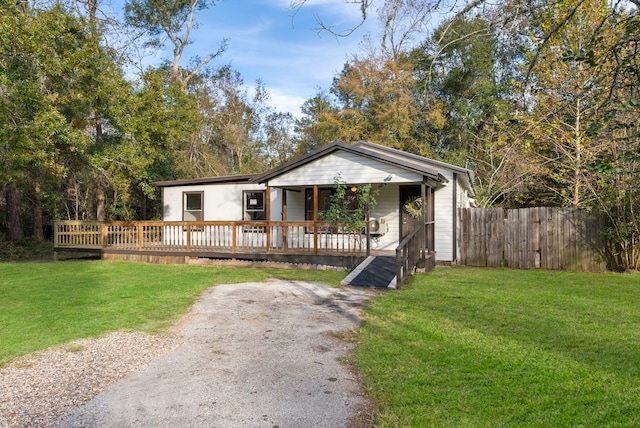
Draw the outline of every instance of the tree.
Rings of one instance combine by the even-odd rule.
[[[580,1],[584,7],[574,13],[561,28],[545,39],[546,46],[535,51],[538,63],[528,66],[530,78],[525,92],[531,94],[523,103],[528,103],[529,109],[523,120],[531,124],[528,137],[529,142],[539,157],[540,177],[539,186],[547,191],[547,204],[569,205],[578,207],[587,204],[591,198],[585,182],[592,179],[586,165],[590,164],[606,146],[608,142],[587,133],[589,124],[600,120],[604,113],[602,107],[607,98],[614,64],[606,62],[594,67],[576,57],[588,47],[596,27],[602,26],[608,14],[607,4],[600,1]],[[542,35],[549,33],[549,28],[556,25],[555,20],[557,16],[563,16],[565,10],[576,8],[577,1],[561,1],[546,9],[533,24],[534,43],[541,43]],[[600,45],[594,52],[597,56],[607,56]],[[608,38],[614,37],[614,33],[609,33]]]
[[[216,3],[212,1],[202,0],[130,0],[125,3],[125,17],[128,24],[134,27],[148,31],[152,38],[148,44],[152,46],[163,46],[163,42],[159,35],[164,35],[173,44],[173,57],[170,68],[172,80],[178,82],[185,91],[189,82],[200,72],[202,68],[226,50],[227,40],[225,39],[220,42],[218,49],[201,59],[197,58],[195,66],[191,69],[179,66],[186,47],[191,43],[190,37],[192,30],[196,28],[195,13]]]
[[[295,120],[291,113],[272,112],[267,115],[264,123],[266,159],[266,166],[271,168],[284,163],[293,158],[297,150],[296,140],[293,135],[293,131]]]
[[[438,155],[448,162],[475,169],[477,178],[477,201],[482,207],[497,204],[510,205],[513,201],[513,197],[526,189],[526,180],[532,172],[527,150],[522,143],[522,125],[516,114],[518,109],[513,94],[513,82],[519,78],[517,64],[522,62],[522,44],[516,41],[517,37],[502,34],[490,26],[489,20],[477,15],[473,18],[459,17],[444,21],[423,44],[411,52],[415,63],[416,85],[414,95],[423,113],[418,125],[422,140],[429,141]]]
[[[444,121],[442,129],[438,130],[437,151],[465,149],[473,144],[473,138],[496,113],[504,96],[497,74],[496,39],[490,30],[487,21],[477,16],[473,19],[459,18],[443,23],[425,43],[413,53],[416,63],[419,93],[424,105],[431,110],[438,110]]]
[[[318,213],[318,220],[329,222],[333,229],[338,230],[342,233],[351,234],[356,242],[361,246],[362,240],[363,229],[369,229],[365,224],[377,204],[378,188],[373,188],[371,184],[357,185],[358,186],[349,185],[344,180],[340,171],[334,178],[334,186],[333,191],[330,197],[330,203],[329,210],[322,213]]]
[[[0,138],[3,145],[0,151],[0,161],[6,172],[0,180],[7,191],[7,234],[9,239],[18,241],[22,236],[21,200],[23,196],[31,196],[33,203],[33,225],[34,235],[37,240],[42,240],[42,198],[47,188],[53,187],[66,173],[68,160],[84,150],[88,141],[64,115],[78,100],[56,84],[74,58],[68,58],[68,51],[87,46],[82,44],[86,34],[82,32],[82,25],[59,6],[40,12],[33,11],[21,4],[8,6],[0,17],[0,91],[4,94],[0,100]]]
[[[353,58],[334,80],[330,93],[335,97],[335,104],[325,94],[320,94],[305,104],[310,117],[298,123],[299,128],[309,133],[303,138],[303,146],[313,146],[312,140],[324,139],[341,140],[349,143],[360,140],[369,140],[392,147],[423,154],[430,153],[429,148],[416,143],[414,126],[418,119],[418,112],[411,92],[414,84],[411,61],[406,55],[396,58],[370,51],[368,54]],[[312,118],[317,119],[317,123],[308,122]]]
[[[227,173],[251,173],[265,169],[266,155],[263,128],[265,119],[269,112],[267,102],[269,95],[261,81],[257,82],[252,94],[250,94],[239,72],[227,66],[219,69],[211,79],[211,95],[216,101],[217,106],[208,125],[211,129],[210,143],[214,146],[219,158],[227,168]]]
[[[320,90],[315,96],[305,101],[301,108],[303,115],[301,118],[296,120],[295,129],[297,136],[296,147],[297,145],[297,154],[301,155],[309,151],[316,149],[333,141],[339,139],[338,127],[332,119],[339,111],[338,107],[334,104],[330,94],[325,91]]]

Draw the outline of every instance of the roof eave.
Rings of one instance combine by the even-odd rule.
[[[166,187],[172,187],[193,185],[202,184],[229,184],[250,183],[255,182],[255,179],[261,174],[242,174],[240,175],[236,175],[212,177],[207,177],[191,179],[184,179],[161,181],[154,182],[154,185],[161,188]]]

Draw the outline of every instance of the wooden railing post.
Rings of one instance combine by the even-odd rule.
[[[404,283],[403,272],[403,268],[402,261],[403,263],[402,251],[400,247],[399,246],[396,250],[396,287],[398,288]]]
[[[108,226],[105,222],[101,222],[101,245],[102,249],[107,247],[108,235]]]
[[[270,253],[271,243],[271,223],[268,219],[266,225],[266,250],[265,248],[266,254],[268,254]]]
[[[191,252],[191,227],[188,222],[186,225],[186,250],[187,252]]]
[[[140,222],[136,222],[137,232],[138,245],[138,249],[140,252],[143,248],[143,231],[144,227],[142,223]]]
[[[59,244],[59,235],[58,230],[60,226],[59,222],[57,220],[55,221],[54,222],[54,248],[56,248]]]
[[[231,250],[232,254],[235,254],[236,253],[237,243],[237,229],[236,222],[232,222],[232,226],[231,224],[232,230],[232,243]]]

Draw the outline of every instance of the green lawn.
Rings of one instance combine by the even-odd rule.
[[[358,346],[356,363],[377,406],[376,425],[382,427],[595,427],[640,427],[640,274],[599,274],[459,268],[437,268],[430,274],[417,276],[404,288],[371,302],[366,312],[366,320],[357,336]]]
[[[598,274],[458,268],[437,268],[431,274],[415,276],[404,289],[386,294],[367,305],[365,322],[357,334],[358,347],[355,361],[376,404],[376,425],[382,427],[408,426],[487,427],[539,426],[544,427],[640,426],[640,274]],[[16,356],[76,339],[95,336],[116,330],[163,331],[179,319],[204,289],[215,284],[265,280],[271,278],[310,280],[336,286],[344,276],[344,272],[330,272],[158,265],[97,261],[72,261],[53,263],[0,263],[0,364]]]
[[[303,271],[275,269],[226,268],[180,265],[155,265],[124,262],[88,261],[67,261],[55,263],[22,262],[18,263],[0,263],[0,365],[10,359],[20,355],[80,338],[91,337],[117,330],[133,330],[149,332],[160,332],[172,325],[184,314],[204,289],[215,284],[260,281],[274,278],[307,280],[337,286],[344,277],[344,272],[319,271]]]

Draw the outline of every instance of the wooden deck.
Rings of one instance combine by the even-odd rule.
[[[324,264],[352,268],[369,254],[366,234],[341,233],[340,229],[323,222],[315,221],[290,222],[264,221],[234,221],[174,222],[150,221],[116,222],[78,221],[56,221],[54,227],[54,248],[56,252],[95,252],[106,258],[112,258],[118,255],[128,256],[130,260],[155,261],[162,257],[167,258],[174,263],[186,257],[221,259],[264,260]],[[428,270],[432,267],[423,244],[422,228],[418,228],[398,246],[395,252],[399,285],[403,283],[420,263]]]
[[[54,249],[59,250],[115,250],[137,252],[153,252],[195,254],[255,255],[282,254],[334,255],[367,254],[367,242],[365,234],[353,234],[343,233],[326,223],[310,221],[297,222],[235,221],[179,222],[145,221],[123,222],[67,221],[57,221],[54,227]]]

